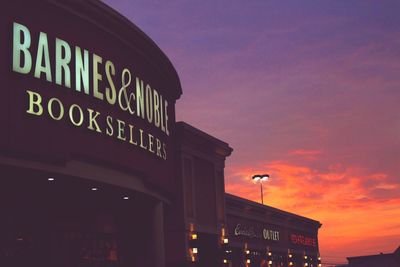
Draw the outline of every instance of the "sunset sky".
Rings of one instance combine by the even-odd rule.
[[[126,16],[152,38],[168,56],[179,73],[184,94],[177,104],[177,118],[229,143],[235,150],[226,163],[226,191],[260,202],[259,187],[250,181],[252,175],[258,172],[271,173],[271,179],[265,186],[265,201],[269,205],[318,220],[323,224],[319,234],[320,246],[323,261],[336,263],[345,262],[345,257],[383,252],[393,252],[400,244],[400,5],[400,1],[328,1],[206,0],[158,1],[106,0],[105,2]]]

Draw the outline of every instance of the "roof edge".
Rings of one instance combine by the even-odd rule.
[[[181,127],[184,131],[188,132],[204,140],[213,144],[219,148],[220,148],[220,151],[219,151],[222,155],[226,157],[230,156],[234,149],[230,147],[229,144],[204,132],[197,128],[183,121],[180,121],[176,123],[177,127]]]
[[[276,208],[258,203],[229,193],[225,193],[225,198],[227,198],[234,201],[244,203],[242,204],[250,205],[257,208],[266,209],[275,212],[281,213],[281,214],[305,221],[306,221],[318,226],[319,229],[322,225],[319,221],[309,218],[299,215],[289,212]]]

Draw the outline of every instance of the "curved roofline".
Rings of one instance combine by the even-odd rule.
[[[46,0],[49,2],[65,9],[89,21],[113,35],[131,47],[134,47],[130,41],[128,40],[130,36],[129,33],[134,34],[139,37],[149,45],[150,49],[153,49],[158,59],[162,61],[163,65],[155,64],[155,66],[164,69],[159,73],[164,74],[166,70],[168,78],[172,78],[175,85],[174,88],[170,88],[172,91],[175,99],[179,99],[182,94],[182,89],[178,73],[170,60],[157,44],[136,25],[126,17],[108,5],[98,0]],[[105,16],[108,20],[107,22],[111,22],[114,24],[110,26],[104,24],[101,16]],[[112,30],[111,26],[119,26],[113,29]],[[93,10],[93,13],[88,12]]]

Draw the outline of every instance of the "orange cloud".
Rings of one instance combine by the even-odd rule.
[[[275,161],[265,164],[264,169],[270,170],[271,178],[265,185],[264,202],[271,206],[318,220],[323,224],[319,234],[321,255],[326,257],[331,262],[346,262],[345,257],[350,256],[383,252],[392,252],[399,245],[400,229],[400,184],[391,182],[385,173],[373,173],[369,175],[363,175],[362,169],[355,167],[349,167],[345,168],[339,164],[330,166],[326,172],[281,161]],[[259,202],[260,194],[258,187],[251,185],[250,176],[260,170],[244,169],[239,169],[228,175],[226,190],[231,193]]]

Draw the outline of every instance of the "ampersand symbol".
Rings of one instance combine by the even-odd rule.
[[[134,107],[131,106],[134,105],[135,99],[135,94],[133,93],[128,93],[127,89],[128,87],[131,83],[131,74],[129,70],[125,68],[122,73],[121,78],[122,82],[122,86],[120,90],[119,89],[118,99],[120,108],[124,111],[129,111],[130,115],[135,113]],[[124,100],[124,104],[123,102],[122,100]],[[130,103],[134,102],[133,103],[133,104]]]

